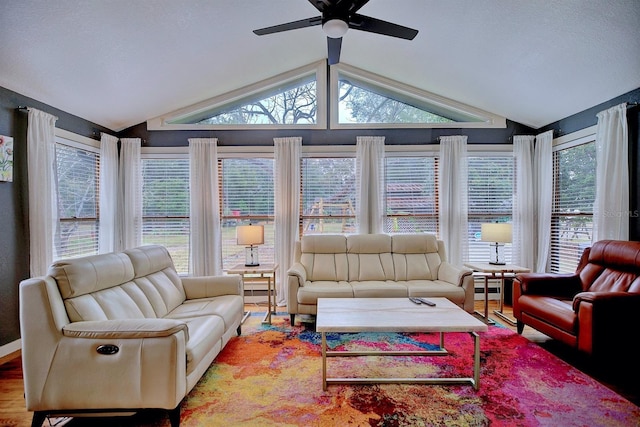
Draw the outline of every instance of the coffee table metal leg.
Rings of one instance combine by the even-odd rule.
[[[479,390],[480,368],[480,338],[478,333],[472,332],[471,334],[474,338],[474,371],[473,386],[475,390]]]
[[[476,311],[474,312],[482,316],[485,323],[490,324],[496,324],[493,320],[489,318],[489,310],[488,306],[489,294],[489,290],[488,283],[489,277],[488,275],[484,275],[484,312],[480,313]]]
[[[326,336],[325,332],[321,332],[322,348],[322,370],[323,386],[323,390],[326,391],[327,389],[327,378],[326,373],[327,373],[326,369],[327,359],[326,340]]]

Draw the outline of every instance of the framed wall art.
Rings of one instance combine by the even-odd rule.
[[[0,135],[0,181],[4,181],[13,182],[13,138],[11,137]]]

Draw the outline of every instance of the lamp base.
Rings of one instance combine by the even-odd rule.
[[[259,263],[258,254],[258,250],[256,246],[250,246],[245,248],[245,266],[248,267],[255,267],[260,265]]]
[[[494,265],[506,265],[505,259],[504,248],[504,244],[496,242],[490,244],[490,257],[489,264]]]

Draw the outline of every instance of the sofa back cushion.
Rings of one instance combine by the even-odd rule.
[[[165,248],[157,246],[147,246],[120,253],[111,253],[58,261],[52,264],[48,273],[56,282],[71,321],[99,320],[161,317],[181,303],[185,298],[181,282],[175,271],[170,257]]]
[[[308,280],[313,281],[343,281],[348,280],[348,273],[346,237],[342,235],[309,235],[302,237],[300,244],[300,262],[305,268]]]
[[[347,236],[347,247],[349,271],[348,278],[349,281],[375,281],[394,280],[394,267],[391,252],[392,248],[391,243],[391,236],[383,234],[361,234]]]
[[[640,242],[608,240],[603,240],[594,243],[590,249],[588,262],[579,273],[585,291],[600,292],[610,291],[635,292],[640,292]]]
[[[182,282],[176,271],[171,257],[168,251],[164,246],[156,245],[148,245],[124,251],[131,259],[134,270],[134,282],[142,291],[151,304],[157,317],[163,317],[185,301],[186,296]]]
[[[394,280],[398,281],[415,280],[433,280],[437,279],[440,265],[444,259],[443,245],[439,245],[438,241],[434,235],[426,234],[411,234],[409,235],[392,235],[392,242],[393,260],[395,275]]]

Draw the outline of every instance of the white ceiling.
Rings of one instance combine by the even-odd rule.
[[[319,60],[326,57],[326,38],[319,26],[264,36],[253,35],[255,29],[319,15],[316,9],[306,0],[0,0],[0,86],[117,131],[178,109]],[[413,42],[350,29],[343,39],[342,62],[538,128],[640,87],[640,0],[370,0],[359,13],[420,30]]]

